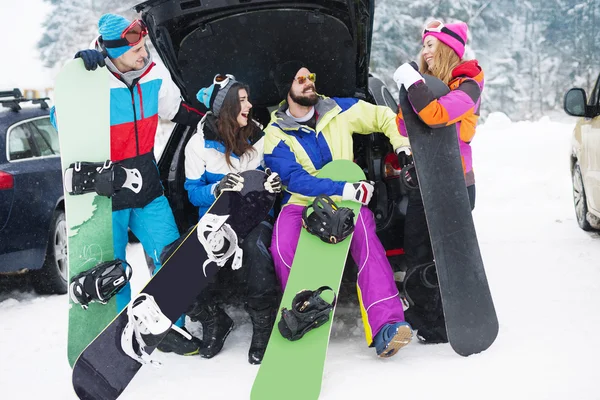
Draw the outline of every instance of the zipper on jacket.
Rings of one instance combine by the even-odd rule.
[[[140,156],[139,143],[139,138],[137,122],[137,115],[135,107],[134,90],[135,87],[138,86],[140,80],[144,76],[149,72],[154,65],[153,62],[148,69],[139,77],[134,80],[133,81],[131,86],[128,85],[126,81],[117,74],[113,72],[113,75],[119,80],[125,84],[125,86],[129,88],[131,94],[132,104],[134,119],[134,128],[136,143],[136,156]],[[140,91],[140,107],[143,117],[143,107],[142,102],[141,89]]]
[[[133,112],[134,118],[134,128],[136,143],[136,156],[140,156],[139,145],[138,129],[137,122],[137,116],[135,106],[134,92],[134,88],[137,84],[137,82],[134,82],[132,86],[129,88],[130,90],[131,95]]]

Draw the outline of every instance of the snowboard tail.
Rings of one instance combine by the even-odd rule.
[[[449,342],[454,350],[461,355],[466,356],[484,351],[493,343],[497,335],[499,326],[482,259],[471,212],[471,208],[466,187],[456,129],[454,125],[442,128],[432,128],[423,123],[410,104],[407,91],[403,88],[400,93],[400,104],[411,146],[431,240],[440,289]],[[437,97],[444,96],[450,89],[438,79],[425,75],[428,86]]]
[[[334,306],[327,322],[307,332],[301,339],[290,341],[284,338],[278,328],[281,320],[283,307],[289,309],[296,294],[304,289],[315,290],[325,286],[332,288],[334,293],[338,294],[346,259],[349,251],[352,235],[348,236],[345,240],[336,244],[325,243],[321,239],[302,228],[297,248],[288,280],[265,354],[252,388],[251,400],[267,400],[276,399],[299,400],[318,399],[320,393],[326,354],[335,310]],[[359,166],[348,160],[338,160],[325,165],[317,176],[321,178],[328,178],[338,181],[357,182],[366,178]],[[354,211],[355,223],[359,215],[361,204],[350,201],[342,201],[337,205],[350,208]],[[290,379],[302,378],[302,384],[296,385],[290,391]],[[325,298],[330,304],[334,300]]]

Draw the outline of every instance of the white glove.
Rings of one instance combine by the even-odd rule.
[[[374,191],[374,182],[368,181],[362,181],[355,183],[346,183],[344,186],[342,197],[343,200],[349,200],[357,202],[366,205],[370,202]]]
[[[393,76],[394,80],[397,84],[400,91],[403,85],[407,91],[415,82],[424,81],[420,73],[414,69],[412,65],[408,63],[405,63],[398,67]]]
[[[266,182],[264,183],[264,187],[268,192],[273,193],[280,193],[282,190],[282,182],[280,177],[276,172],[272,172],[269,168],[265,168],[265,172],[268,176]]]

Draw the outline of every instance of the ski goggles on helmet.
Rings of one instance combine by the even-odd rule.
[[[423,37],[427,33],[431,32],[438,33],[443,33],[448,35],[459,41],[461,44],[465,45],[464,40],[456,33],[447,28],[441,21],[437,20],[433,20],[427,24],[423,30]]]
[[[105,47],[110,48],[116,48],[126,46],[134,46],[140,43],[143,38],[149,33],[146,26],[142,20],[136,19],[126,28],[122,32],[119,39],[111,40],[103,40]]]
[[[235,76],[234,76],[230,74],[216,74],[213,80],[213,84],[219,86],[221,89],[225,88],[230,81],[231,80],[235,81]]]
[[[310,74],[303,76],[301,76],[294,78],[299,84],[303,84],[308,80],[314,83],[316,80],[316,73],[310,73]]]

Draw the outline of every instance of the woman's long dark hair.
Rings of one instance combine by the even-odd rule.
[[[248,86],[239,82],[235,82],[230,88],[224,100],[217,123],[220,139],[222,140],[226,150],[225,155],[227,164],[231,167],[232,165],[230,158],[232,153],[240,157],[249,149],[255,151],[249,141],[255,132],[257,127],[252,120],[250,113],[248,117],[248,124],[244,127],[240,128],[237,119],[241,109],[239,94],[239,89],[245,89],[249,98],[250,92]]]

